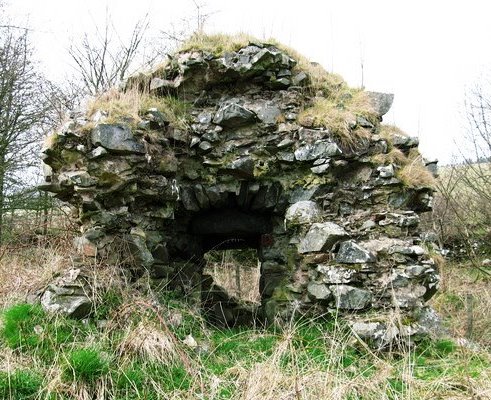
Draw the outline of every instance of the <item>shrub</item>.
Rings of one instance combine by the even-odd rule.
[[[69,365],[66,371],[66,375],[70,375],[73,379],[88,382],[92,382],[104,375],[109,371],[109,366],[108,361],[103,358],[99,350],[93,349],[77,349],[79,350],[74,350],[69,353],[67,359]]]
[[[17,370],[10,374],[4,372],[0,372],[0,398],[3,399],[21,400],[34,399],[39,390],[41,388],[42,380],[39,375],[29,371]]]

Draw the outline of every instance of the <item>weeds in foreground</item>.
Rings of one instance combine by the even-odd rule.
[[[403,347],[388,353],[374,353],[354,340],[348,328],[333,320],[304,320],[287,327],[267,330],[231,328],[223,329],[205,327],[196,347],[190,348],[177,338],[176,328],[170,327],[168,335],[163,328],[151,330],[151,326],[157,327],[155,319],[143,314],[141,320],[125,331],[117,327],[98,329],[89,321],[68,342],[60,343],[50,340],[53,357],[46,358],[41,339],[34,348],[19,347],[9,354],[2,351],[2,356],[9,358],[8,367],[0,377],[0,391],[6,399],[27,399],[42,393],[49,398],[90,398],[153,399],[165,398],[186,399],[203,397],[217,399],[276,399],[293,398],[388,399],[441,397],[465,398],[476,392],[484,398],[491,393],[491,361],[488,355],[459,347],[451,339],[423,343],[416,347]],[[188,357],[191,368],[178,357],[175,346]],[[18,325],[19,336],[23,336],[32,329],[26,325]],[[45,332],[54,330],[48,327],[55,321],[46,317],[44,325]],[[20,304],[6,310],[4,317],[26,305]],[[190,332],[195,328],[184,323],[178,329]],[[6,346],[4,330],[0,336],[2,345]]]
[[[168,294],[154,290],[150,279],[144,295],[113,278],[110,288],[96,290],[99,301],[108,300],[108,308],[99,310],[99,317],[107,321],[101,325],[97,319],[89,319],[84,323],[46,314],[39,306],[16,302],[5,307],[1,316],[0,349],[0,398],[10,399],[194,399],[198,398],[217,399],[367,399],[488,398],[491,394],[491,356],[484,348],[463,347],[453,340],[447,339],[425,342],[415,346],[404,345],[385,353],[375,353],[354,338],[347,327],[335,319],[300,320],[286,327],[265,329],[219,328],[208,326],[193,309]],[[453,289],[436,298],[435,303],[443,316],[461,323],[466,314],[459,287],[459,279],[451,282]],[[474,336],[485,338],[489,315],[484,307],[476,316]],[[487,304],[487,292],[482,282],[474,284],[480,286],[481,304]],[[111,282],[106,276],[108,272],[101,269],[98,281]],[[184,344],[189,334],[195,339],[196,345]],[[475,277],[471,277],[465,284],[468,289]],[[453,276],[447,270],[447,282]]]
[[[491,288],[489,276],[474,268],[472,262],[466,263],[449,263],[440,270],[442,282],[441,289],[431,301],[432,305],[443,318],[446,327],[454,337],[466,338],[476,342],[481,347],[491,349]]]

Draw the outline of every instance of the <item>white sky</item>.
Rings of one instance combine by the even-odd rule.
[[[385,122],[395,124],[410,134],[420,138],[420,148],[425,156],[447,162],[460,144],[464,125],[462,111],[465,89],[473,85],[491,64],[491,1],[483,0],[442,1],[432,0],[333,0],[329,1],[313,0],[206,0],[205,12],[214,12],[205,25],[205,31],[230,33],[245,32],[261,38],[274,37],[323,65],[326,69],[341,74],[352,87],[361,85],[361,59],[364,59],[364,85],[369,90],[390,92],[396,94],[393,108],[385,118]],[[136,21],[148,13],[152,32],[168,30],[171,23],[178,24],[181,18],[195,15],[194,4],[191,0],[11,0],[7,11],[18,21],[26,21],[34,30],[32,38],[39,58],[51,78],[60,80],[70,67],[67,49],[72,39],[104,22],[106,6],[117,29],[123,34],[128,34]]]

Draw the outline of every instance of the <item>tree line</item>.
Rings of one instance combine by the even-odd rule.
[[[93,32],[87,32],[66,50],[75,67],[73,78],[65,81],[63,85],[48,80],[41,72],[40,64],[36,60],[29,27],[12,22],[6,14],[4,1],[0,0],[0,244],[8,235],[8,229],[12,224],[11,217],[17,211],[30,211],[47,213],[54,205],[52,197],[35,189],[42,178],[40,156],[43,138],[59,127],[69,114],[88,98],[97,96],[123,81],[135,70],[150,66],[155,60],[164,58],[167,53],[187,36],[197,30],[201,30],[209,14],[204,11],[205,5],[195,2],[195,14],[182,20],[178,30],[171,26],[166,32],[162,31],[158,46],[150,46],[148,41],[149,23],[146,15],[134,24],[129,40],[122,40],[107,11],[104,26],[94,26]],[[47,233],[45,225],[42,232]]]

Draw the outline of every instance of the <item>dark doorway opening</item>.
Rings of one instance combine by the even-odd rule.
[[[204,264],[201,288],[202,309],[211,322],[229,326],[240,325],[248,325],[255,323],[256,317],[261,301],[259,290],[260,272],[260,261],[259,256],[263,238],[272,232],[271,215],[254,212],[237,208],[225,208],[208,210],[195,214],[189,222],[188,229],[191,240],[195,240],[201,250]]]
[[[197,214],[190,222],[190,233],[200,237],[202,247],[205,252],[212,250],[239,249],[253,248],[256,249],[261,245],[261,235],[271,232],[272,228],[271,220],[270,216],[266,215],[248,212],[236,209],[224,209],[222,210],[211,210],[201,214]]]

